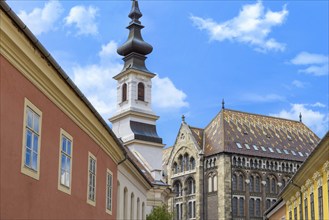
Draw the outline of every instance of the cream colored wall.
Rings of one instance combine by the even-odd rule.
[[[321,169],[314,171],[313,175],[308,178],[304,183],[301,188],[303,207],[302,205],[303,211],[304,219],[311,219],[310,196],[313,191],[314,197],[314,203],[315,217],[317,220],[319,216],[318,197],[318,190],[319,186],[322,186],[323,202],[323,211],[324,219],[329,219],[329,212],[328,195],[329,165],[329,161],[328,159]],[[286,203],[286,216],[289,220],[289,212],[292,211],[292,217],[294,220],[294,208],[297,207],[297,219],[301,219],[299,213],[300,193],[299,191],[292,195]],[[308,215],[309,216],[305,217],[304,205],[305,198],[307,198],[308,204]]]
[[[118,170],[118,181],[120,185],[117,194],[119,198],[118,199],[119,203],[117,205],[117,219],[123,219],[123,214],[124,188],[126,187],[128,190],[127,215],[128,219],[141,219],[142,209],[142,205],[143,201],[146,207],[147,197],[147,191],[148,189],[143,186],[139,181],[137,178],[132,175],[132,171],[125,166],[125,164],[120,164]],[[130,215],[131,203],[131,193],[134,193],[134,211],[133,216]],[[140,200],[140,217],[138,218],[137,215],[137,198],[141,199]],[[145,215],[143,219],[146,219]]]

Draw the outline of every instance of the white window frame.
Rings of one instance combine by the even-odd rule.
[[[59,190],[68,194],[71,194],[72,182],[72,175],[73,155],[73,137],[67,132],[63,129],[61,127],[60,131],[60,135],[59,154],[59,159],[58,184],[58,188]],[[62,179],[62,155],[66,156],[65,157],[70,159],[70,168],[68,172],[69,172],[69,185],[67,185],[61,181]],[[71,147],[70,152],[63,151],[63,137],[71,143],[70,149]]]
[[[113,172],[112,174],[111,170],[107,169],[106,174],[106,203],[105,201],[106,207],[106,213],[112,215],[113,199]],[[111,181],[109,183],[109,176],[111,177]]]
[[[88,168],[87,173],[88,177],[87,188],[87,203],[93,206],[96,206],[96,197],[97,187],[96,189],[97,183],[97,160],[95,156],[92,153],[88,152]],[[90,178],[91,174],[95,175],[94,176],[94,198],[93,201],[90,197]],[[91,160],[94,160],[95,162],[95,169],[93,174],[90,169],[91,164]]]
[[[40,176],[40,166],[41,148],[42,126],[42,112],[26,98],[25,97],[24,104],[24,112],[23,133],[22,147],[21,168],[21,173],[22,173],[33,178],[37,180],[39,180]],[[33,133],[38,135],[37,153],[36,170],[31,167],[26,165],[26,152],[27,132],[28,130],[32,132],[32,139],[34,138]],[[34,131],[34,128],[32,128],[28,127],[28,122],[27,124],[28,116],[28,111],[32,111],[33,116],[35,115],[39,116],[38,127],[38,132]],[[31,146],[31,153],[30,157],[32,162],[33,158],[33,146]],[[34,120],[32,120],[32,127],[34,127]],[[30,144],[33,145],[33,139]]]

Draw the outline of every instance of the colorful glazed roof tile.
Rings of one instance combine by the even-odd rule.
[[[224,152],[251,155],[255,156],[304,161],[309,153],[312,151],[320,139],[306,126],[302,122],[273,117],[262,115],[247,113],[233,110],[223,109],[208,125],[202,132],[202,129],[197,130],[199,134],[205,132],[204,149],[205,156],[209,156],[215,154]],[[191,129],[199,144],[203,142],[202,137],[196,135],[195,129]]]
[[[196,141],[200,149],[202,149],[203,141],[203,129],[189,126],[190,129],[194,138]]]

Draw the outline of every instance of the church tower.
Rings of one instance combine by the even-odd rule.
[[[156,75],[147,69],[145,65],[146,55],[150,54],[153,50],[152,46],[144,41],[140,32],[144,27],[139,20],[143,16],[138,5],[138,1],[133,0],[131,10],[129,14],[130,22],[127,28],[130,32],[127,40],[123,45],[119,47],[117,51],[119,55],[123,56],[124,66],[121,72],[113,78],[117,81],[117,109],[115,115],[109,119],[113,125],[112,128],[114,132],[135,155],[148,170],[156,181],[161,179],[161,173],[162,149],[164,145],[156,130],[156,121],[159,117],[152,111],[151,101],[152,97],[152,78]]]

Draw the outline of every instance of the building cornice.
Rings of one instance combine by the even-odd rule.
[[[130,74],[134,74],[146,76],[146,77],[151,78],[155,77],[156,75],[152,73],[148,72],[140,71],[142,70],[132,69],[131,68],[126,70],[125,70],[121,72],[115,76],[114,75],[113,79],[118,80],[119,80],[123,77]]]
[[[147,118],[145,119],[155,120],[159,119],[159,116],[158,116],[151,114],[141,112],[132,110],[128,110],[121,113],[119,113],[114,116],[110,118],[109,119],[110,122],[113,123],[116,121],[126,117],[133,116],[143,119]]]
[[[125,144],[129,149],[129,146],[136,144],[147,145],[157,147],[162,148],[166,145],[164,144],[163,144],[152,142],[145,141],[136,139],[135,139],[125,142]]]
[[[0,24],[1,34],[0,42],[1,54],[25,77],[62,111],[97,143],[113,160],[117,163],[124,158],[124,152],[119,141],[105,122],[80,91],[74,84],[51,56],[38,41],[30,31],[25,27],[21,27],[24,25],[19,19],[11,10],[5,2],[1,1],[0,6],[1,20]]]

